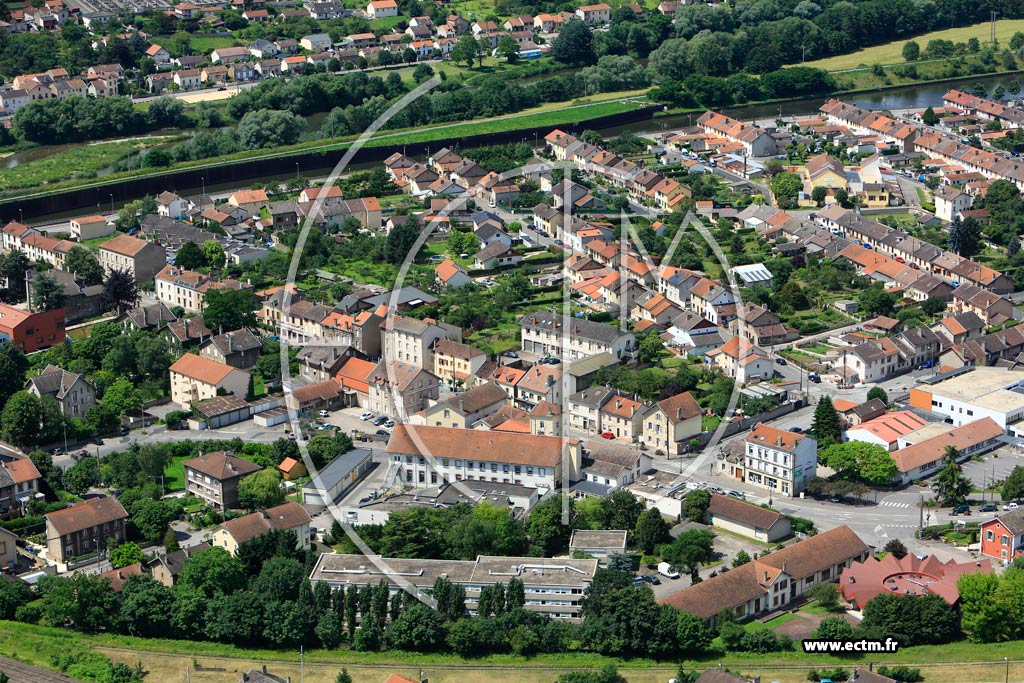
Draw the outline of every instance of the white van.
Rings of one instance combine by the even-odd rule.
[[[673,570],[671,565],[666,562],[662,562],[658,564],[658,573],[667,578],[672,579],[677,579],[681,576],[677,571]]]

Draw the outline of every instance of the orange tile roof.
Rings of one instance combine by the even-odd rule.
[[[356,358],[350,358],[341,366],[335,376],[335,379],[339,381],[343,387],[363,393],[368,393],[369,389],[368,382],[369,375],[374,371],[376,364],[372,362]]]
[[[187,353],[170,366],[169,370],[211,385],[220,384],[235,368],[195,354]]]

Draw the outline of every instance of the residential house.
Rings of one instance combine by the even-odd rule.
[[[184,69],[175,71],[173,75],[173,81],[181,90],[187,90],[199,88],[201,84],[201,73],[199,69]]]
[[[375,19],[398,16],[398,7],[395,0],[371,0],[366,7],[366,14],[371,19]]]
[[[432,369],[434,375],[451,387],[465,386],[481,368],[487,359],[487,353],[468,345],[439,337],[434,343],[432,351],[433,360]]]
[[[75,558],[101,552],[125,541],[125,531],[128,515],[123,506],[112,496],[87,500],[44,515],[46,526],[46,541],[49,560],[63,564],[71,563]]]
[[[890,451],[896,450],[900,439],[914,431],[920,429],[928,424],[923,418],[911,411],[893,411],[860,423],[846,431],[844,435],[846,440],[868,443],[881,446]]]
[[[171,400],[179,406],[186,409],[194,403],[223,394],[230,394],[240,397],[246,397],[250,376],[248,372],[223,364],[202,356],[186,353],[170,366]]]
[[[43,312],[34,313],[6,304],[0,303],[0,337],[26,353],[30,353],[61,344],[65,341],[65,312],[62,307]]]
[[[563,359],[575,360],[608,351],[614,358],[621,359],[635,347],[635,338],[632,333],[620,331],[617,327],[584,319],[571,318],[543,311],[537,311],[523,316],[520,321],[521,341],[522,350],[540,355],[557,357]]]
[[[99,245],[98,260],[108,275],[114,270],[124,270],[139,283],[150,281],[166,266],[166,250],[161,246],[152,242],[148,242],[126,234],[120,234]]]
[[[218,363],[243,370],[248,370],[254,366],[259,358],[262,345],[260,338],[247,328],[223,333],[209,338],[199,346],[199,353],[201,357],[205,357]]]
[[[732,378],[738,383],[743,385],[756,381],[770,380],[774,375],[774,370],[771,360],[763,350],[745,339],[735,335],[727,341],[724,345],[705,354],[707,361],[715,364],[727,376]]]
[[[337,379],[331,378],[320,382],[298,386],[285,395],[288,406],[304,417],[311,417],[317,414],[322,410],[331,411],[336,410],[344,406],[344,396],[341,384]]]
[[[26,385],[26,389],[37,397],[50,396],[56,401],[60,408],[62,414],[69,418],[84,419],[89,409],[96,404],[96,388],[82,376],[65,370],[49,363],[43,371],[29,379]]]
[[[764,424],[757,424],[745,438],[744,482],[766,489],[786,497],[795,497],[803,491],[808,481],[816,476],[817,456],[817,441],[812,437],[783,430]]]
[[[474,282],[465,269],[450,259],[446,259],[434,267],[438,285],[443,289],[455,289]]]
[[[462,429],[470,429],[477,422],[494,413],[506,404],[507,397],[504,391],[494,383],[487,382],[453,395],[448,399],[426,408],[424,412],[425,424],[429,426]]]
[[[641,441],[653,454],[680,455],[690,449],[689,441],[701,433],[701,422],[702,412],[699,405],[688,391],[657,402],[646,409],[642,416],[642,426],[640,432]]]
[[[403,419],[427,407],[430,401],[438,398],[438,378],[421,366],[402,361],[382,360],[367,378],[368,386],[368,411],[396,419]]]
[[[228,520],[220,524],[213,533],[211,543],[213,547],[223,548],[233,555],[237,555],[240,545],[272,531],[294,532],[296,539],[296,550],[304,551],[309,549],[311,544],[310,529],[312,518],[301,505],[291,500],[280,505]]]
[[[979,530],[979,535],[981,546],[980,552],[982,556],[992,558],[1007,564],[1020,555],[1024,554],[1024,510],[998,512],[994,518],[981,522]]]
[[[172,265],[166,265],[155,277],[155,293],[157,300],[172,307],[179,307],[189,312],[201,312],[204,307],[205,294],[211,290],[230,289],[240,290],[250,288],[244,283],[233,280],[221,280],[215,277],[195,271],[188,271]]]
[[[153,578],[165,586],[169,588],[174,586],[186,560],[198,553],[211,547],[208,543],[204,542],[193,546],[185,547],[175,551],[164,554],[159,554],[148,561],[147,566]]]
[[[576,9],[575,13],[577,18],[589,25],[598,24],[604,24],[610,22],[611,7],[604,3],[590,5],[585,5]]]
[[[200,498],[207,505],[217,510],[226,510],[238,506],[238,483],[245,476],[260,471],[263,467],[228,452],[216,451],[197,456],[183,462],[185,480],[187,493]]]
[[[523,255],[500,241],[495,241],[490,244],[479,251],[474,255],[474,268],[488,270],[519,263],[523,261]]]
[[[44,497],[40,490],[41,474],[29,458],[0,459],[0,516],[9,517],[25,514],[27,504]]]
[[[99,215],[92,215],[71,219],[70,224],[71,233],[72,237],[79,241],[89,240],[113,234],[114,230],[114,226],[107,223],[107,219]]]
[[[428,320],[422,320],[405,316],[395,315],[387,318],[381,328],[383,356],[386,360],[394,360],[429,369],[433,368],[433,347],[438,340],[454,338],[455,341],[461,341],[460,331],[451,326]]]
[[[332,45],[331,39],[329,35],[324,33],[317,33],[304,36],[300,39],[299,44],[305,50],[316,53],[324,52],[330,49]]]
[[[258,215],[261,208],[269,202],[265,190],[261,189],[256,190],[244,190],[236,191],[228,197],[228,203],[233,206],[245,209],[250,216],[254,216]]]

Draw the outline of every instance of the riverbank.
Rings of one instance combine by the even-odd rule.
[[[214,683],[237,683],[242,672],[265,665],[271,673],[300,679],[299,653],[241,648],[214,643],[136,638],[118,635],[84,635],[69,630],[12,622],[0,622],[0,654],[43,668],[52,668],[52,655],[77,649],[92,650],[133,666],[139,661],[150,674],[148,680],[167,682],[185,681],[188,666],[193,680]],[[663,683],[679,670],[676,663],[640,659],[626,660],[582,653],[520,657],[502,654],[470,660],[451,655],[309,650],[304,657],[304,670],[306,683],[333,683],[336,673],[345,666],[356,681],[381,681],[390,673],[424,673],[430,680],[440,683],[548,683],[560,673],[597,668],[608,663],[615,664],[630,683]],[[746,654],[711,655],[700,660],[688,660],[683,664],[692,669],[719,666],[780,683],[805,682],[810,668],[865,666],[869,663],[919,667],[928,683],[985,683],[997,680],[1024,680],[1024,641],[981,645],[962,642],[941,646],[921,646],[871,658],[862,656],[841,658],[795,651],[762,655]]]
[[[9,220],[23,212],[26,217],[37,217],[95,206],[97,202],[125,202],[147,193],[154,194],[167,190],[183,193],[195,193],[205,181],[237,183],[238,188],[254,181],[264,183],[275,177],[290,175],[297,164],[301,172],[307,174],[332,168],[354,142],[356,135],[327,141],[316,140],[267,151],[257,150],[154,169],[113,174],[97,181],[60,183],[37,191],[12,193],[0,198],[0,220]],[[638,95],[643,91],[630,91],[626,93],[610,93],[563,104],[562,109],[552,109],[550,104],[513,115],[431,127],[382,132],[367,141],[353,159],[355,163],[382,160],[395,151],[418,155],[445,145],[468,146],[533,139],[535,143],[554,126],[581,131],[580,126],[599,127],[650,118],[655,107]],[[603,97],[609,101],[593,102]]]

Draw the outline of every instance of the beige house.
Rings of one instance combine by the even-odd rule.
[[[312,519],[303,507],[297,503],[290,501],[278,506],[226,521],[214,531],[212,545],[223,548],[233,555],[237,555],[239,545],[274,530],[293,531],[296,535],[296,549],[307,550],[310,546],[310,526]]]
[[[244,283],[233,280],[224,280],[202,273],[186,270],[167,264],[155,277],[155,294],[157,299],[170,307],[178,306],[190,312],[202,312],[205,293],[214,289],[244,289],[248,287]]]
[[[734,534],[750,538],[765,543],[773,543],[790,535],[792,530],[789,518],[779,512],[756,505],[725,495],[713,494],[708,509],[709,521],[713,526]]]
[[[243,399],[246,395],[249,383],[249,373],[194,354],[185,354],[169,368],[171,384],[171,401],[185,409],[193,403],[208,399],[222,394],[232,394]]]
[[[435,344],[433,350],[433,374],[450,386],[455,387],[466,385],[488,359],[485,352],[468,345],[446,339],[438,339]]]
[[[0,528],[0,567],[6,568],[11,567],[15,567],[17,558],[17,544],[18,536],[12,532],[4,528]]]
[[[529,412],[530,428],[530,433],[535,435],[562,436],[562,422],[561,409],[559,406],[546,401],[541,401]]]
[[[82,241],[101,237],[112,234],[114,230],[113,224],[108,224],[105,217],[98,215],[92,215],[71,219],[70,223],[71,235],[78,241]]]
[[[464,429],[470,429],[474,423],[494,413],[507,403],[507,397],[504,391],[494,383],[487,382],[455,395],[426,409],[424,425]]]
[[[221,510],[236,507],[238,503],[238,483],[241,478],[261,470],[260,466],[227,452],[219,451],[200,455],[183,462],[184,467],[187,492],[200,498],[213,509]]]
[[[262,189],[256,190],[240,190],[230,195],[228,199],[228,203],[233,206],[246,210],[250,216],[258,215],[261,207],[269,202],[266,192]]]
[[[635,400],[622,396],[614,396],[603,405],[600,410],[600,426],[603,434],[612,434],[614,438],[632,442],[639,435],[642,425],[643,404]]]
[[[161,246],[124,234],[120,234],[99,245],[98,260],[107,275],[114,270],[126,270],[138,282],[144,282],[152,280],[166,265],[166,250]]]
[[[74,558],[105,549],[113,543],[122,543],[125,539],[125,526],[128,516],[123,506],[115,498],[109,497],[92,499],[45,515],[48,554],[50,559],[59,563],[66,563]]]
[[[701,433],[701,409],[695,400],[687,391],[654,404],[643,416],[641,441],[656,454],[679,455],[688,447],[688,441]]]

